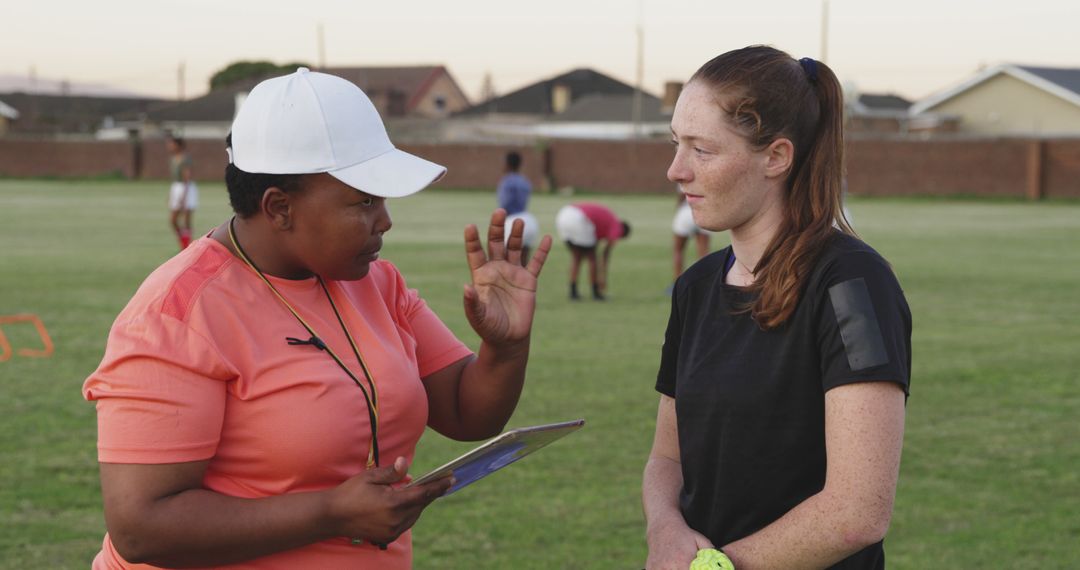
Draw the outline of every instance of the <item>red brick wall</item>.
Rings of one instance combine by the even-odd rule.
[[[1044,148],[1043,161],[1043,189],[1045,198],[1063,197],[1080,198],[1080,140],[1067,139],[1069,140],[1052,140],[1047,142]]]
[[[514,149],[522,156],[521,173],[530,180],[536,188],[541,188],[543,177],[543,152],[535,147],[528,146],[481,145],[477,144],[413,144],[398,146],[403,150],[447,167],[447,174],[434,186],[444,188],[487,188],[494,189],[503,173],[506,153]]]
[[[77,142],[24,140],[10,140],[0,139],[0,176],[17,177],[90,177],[119,174],[127,178],[133,177],[134,153],[129,143],[123,141],[115,142],[81,141]]]
[[[1031,180],[1039,183],[1042,196],[1080,198],[1080,139],[1055,139],[1042,141],[1041,161],[1032,161],[1032,141],[1024,139],[942,140],[920,141],[855,139],[847,142],[849,192],[856,195],[945,195],[958,194],[1025,197]],[[543,189],[546,171],[556,187],[570,186],[591,191],[617,193],[670,192],[674,186],[665,177],[673,153],[667,142],[551,141],[548,147],[462,144],[402,145],[402,149],[449,167],[448,175],[435,186],[445,188],[494,188],[502,172],[506,151],[516,150],[523,155],[523,172],[537,187]],[[81,177],[117,174],[130,178],[136,177],[135,154],[129,142],[73,142],[0,139],[0,177]],[[222,181],[226,158],[222,141],[190,140],[187,147],[194,160],[195,178],[201,181]],[[143,141],[141,179],[168,179],[168,159],[163,140]],[[1041,176],[1030,176],[1029,164],[1041,162]]]
[[[1019,139],[999,139],[995,140],[933,141],[855,140],[847,142],[846,152],[849,192],[855,195],[939,195],[960,194],[1021,197],[1025,196],[1028,141]]]
[[[650,193],[671,192],[675,186],[665,177],[673,155],[672,147],[666,142],[650,142],[624,143],[601,141],[567,141],[551,142],[552,173],[556,187],[569,186],[595,191],[621,193]]]
[[[223,181],[227,157],[224,140],[186,140],[186,149],[192,159],[193,165],[193,178],[199,181]],[[169,156],[164,139],[146,140],[142,142],[143,161],[141,179],[166,179],[170,178],[169,167]]]

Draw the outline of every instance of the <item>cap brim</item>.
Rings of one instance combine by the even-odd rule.
[[[355,165],[327,172],[351,187],[371,195],[388,198],[395,198],[407,196],[416,193],[441,178],[446,172],[446,168],[395,148],[382,154]]]

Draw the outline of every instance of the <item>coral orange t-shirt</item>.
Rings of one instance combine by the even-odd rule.
[[[84,396],[97,405],[99,462],[157,464],[210,460],[203,482],[204,488],[234,497],[253,498],[329,489],[365,470],[371,431],[363,393],[327,354],[310,345],[288,345],[286,337],[309,338],[305,329],[250,268],[213,239],[202,238],[148,276],[112,327],[103,361],[83,385]],[[359,281],[325,283],[376,381],[379,404],[379,445],[383,465],[401,455],[410,461],[427,422],[428,406],[422,379],[471,354],[427,306],[390,262],[373,262],[369,274]],[[353,545],[343,537],[226,567],[231,569],[356,568],[403,569],[411,567],[411,537],[408,532],[383,551],[369,545]],[[314,279],[293,281],[269,277],[274,286],[360,379],[363,373],[319,283]],[[94,569],[140,568],[122,560],[106,534],[102,550],[94,561]]]

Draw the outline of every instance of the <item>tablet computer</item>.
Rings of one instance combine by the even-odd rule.
[[[457,458],[411,481],[407,486],[412,486],[435,480],[452,472],[456,482],[443,496],[449,495],[474,482],[506,466],[566,435],[582,427],[585,422],[584,418],[571,421],[513,429],[502,434]]]

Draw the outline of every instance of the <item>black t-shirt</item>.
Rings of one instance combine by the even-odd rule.
[[[723,283],[733,254],[730,246],[699,261],[677,279],[656,387],[658,391],[675,399],[683,479],[679,505],[689,526],[721,546],[759,531],[823,488],[826,470],[824,392],[837,386],[864,381],[893,381],[909,391],[911,315],[899,283],[884,258],[863,242],[838,232],[821,254],[790,319],[779,328],[763,332],[746,312],[736,312],[753,298],[747,291]],[[834,568],[884,569],[883,545],[879,542],[838,563]]]

